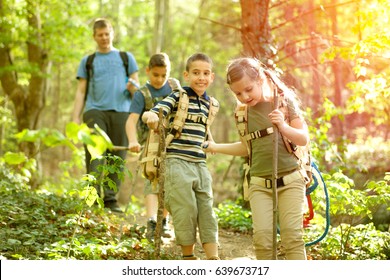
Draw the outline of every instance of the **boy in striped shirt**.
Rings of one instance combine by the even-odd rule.
[[[218,224],[213,208],[212,178],[206,164],[206,155],[202,147],[204,141],[211,138],[210,127],[206,125],[209,114],[211,98],[207,95],[206,90],[214,80],[213,65],[212,60],[206,55],[202,53],[196,53],[188,58],[184,78],[190,87],[183,87],[189,97],[188,114],[179,137],[173,139],[166,148],[165,201],[165,206],[171,215],[177,244],[181,246],[184,260],[198,259],[194,254],[195,241],[198,227],[201,241],[207,259],[218,260]],[[179,102],[179,91],[174,91],[149,111],[143,114],[142,119],[151,129],[156,129],[159,121],[158,116],[159,108],[163,109],[164,116],[169,119],[171,125],[178,110],[177,106]],[[213,98],[214,104],[218,102]]]

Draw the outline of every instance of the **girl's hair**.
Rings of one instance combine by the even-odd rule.
[[[283,92],[285,96],[292,97],[297,101],[297,98],[294,91],[290,88],[277,76],[275,71],[268,69],[263,63],[258,60],[254,58],[249,58],[246,57],[242,58],[238,58],[231,61],[227,68],[227,84],[229,85],[242,79],[246,75],[253,80],[259,79],[262,81],[269,79],[277,88],[279,92]]]
[[[109,20],[108,20],[104,18],[97,18],[94,22],[93,28],[93,32],[94,34],[96,33],[96,29],[107,28],[111,28],[109,29],[113,30],[112,26]]]
[[[168,71],[169,70],[170,70],[171,65],[169,57],[166,53],[160,52],[162,53],[159,53],[152,55],[149,61],[148,68],[150,69],[154,67],[166,67]]]
[[[210,64],[211,68],[213,68],[213,63],[210,57],[203,53],[196,53],[192,55],[187,59],[186,68],[187,73],[190,69],[192,63],[196,61],[202,61],[206,62]]]

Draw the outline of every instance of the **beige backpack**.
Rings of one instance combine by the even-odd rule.
[[[147,179],[152,183],[153,187],[157,186],[159,174],[159,167],[162,160],[162,152],[160,146],[160,135],[153,130],[149,130],[147,139],[140,161],[140,167],[143,177]],[[170,128],[165,138],[165,147],[169,145],[172,140],[179,137],[183,128],[185,122],[188,117],[188,112],[189,98],[186,91],[180,87],[180,84],[177,89],[180,94],[178,105],[178,108]],[[210,97],[210,106],[209,113],[206,124],[206,132],[208,129],[214,120],[219,108],[219,103],[212,97]],[[164,122],[166,122],[165,118]]]

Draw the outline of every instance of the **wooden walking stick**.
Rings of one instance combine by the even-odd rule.
[[[159,160],[158,159],[159,164],[158,169],[158,184],[159,188],[158,197],[158,203],[157,220],[155,234],[155,247],[154,256],[156,260],[160,259],[161,243],[161,238],[163,221],[164,201],[164,192],[165,170],[165,156],[166,150],[165,139],[165,135],[164,118],[162,108],[160,108],[159,112],[159,116],[158,131],[160,136],[159,139],[159,147],[157,155]]]
[[[272,257],[275,261],[277,258],[277,227],[278,205],[277,187],[278,169],[278,137],[279,132],[277,127],[278,126],[274,125],[273,152],[273,164],[272,183],[272,187],[273,209],[273,252]],[[274,99],[273,108],[274,110],[278,108],[278,90],[276,85],[274,83]]]

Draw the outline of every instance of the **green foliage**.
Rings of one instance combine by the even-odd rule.
[[[29,159],[22,153],[17,153],[7,152],[4,157],[0,158],[0,165],[2,165],[1,174],[0,178],[6,178],[9,180],[0,181],[0,185],[6,185],[10,183],[11,185],[15,183],[19,186],[18,182],[22,182],[27,183],[31,179],[32,173],[36,172],[37,167],[35,159]]]
[[[390,191],[390,187],[388,179],[379,181],[377,182],[371,181],[366,185],[364,190],[355,189],[353,181],[346,176],[341,171],[330,175],[325,174],[324,177],[328,190],[331,195],[330,200],[331,207],[330,210],[333,222],[337,223],[346,222],[352,225],[363,222],[367,217],[372,220],[373,216],[372,213],[379,206],[385,204],[390,205],[390,197],[388,194]],[[387,174],[385,178],[389,178]]]
[[[17,167],[7,164],[3,158],[0,158],[0,188],[6,190],[14,189],[19,190],[20,190],[28,188],[27,184],[30,178],[30,174],[29,170],[24,167]]]
[[[123,173],[124,162],[121,158],[110,155],[103,157],[110,164],[99,167],[100,176],[86,175],[79,181],[71,181],[76,183],[71,190],[60,195],[55,195],[47,190],[54,187],[32,191],[29,185],[30,171],[34,166],[35,160],[31,160],[21,153],[12,153],[8,152],[0,161],[0,172],[1,182],[0,195],[4,200],[0,207],[0,239],[7,241],[0,245],[0,249],[3,258],[14,259],[147,259],[152,258],[153,247],[144,238],[145,228],[136,224],[123,226],[123,219],[127,217],[108,216],[102,209],[95,206],[97,200],[102,207],[102,200],[98,197],[95,185],[107,185],[111,188],[116,189],[115,183],[108,178],[108,174],[117,174],[120,179],[124,178],[125,174],[131,175],[128,171]],[[80,141],[87,145],[95,145],[94,138],[90,137],[93,132],[84,125],[78,126],[72,123],[67,128],[67,137],[55,130],[45,129],[34,131],[25,130],[17,135],[18,141],[39,142],[41,147],[51,148],[64,145],[77,151],[75,144]],[[131,205],[132,216],[141,208]],[[63,177],[71,180],[71,175]],[[136,204],[136,200],[132,199],[132,204]],[[106,138],[100,142],[107,142]],[[57,189],[60,185],[56,181]]]
[[[371,116],[371,120],[377,125],[381,125],[383,124],[388,126],[390,123],[390,106],[388,100],[390,96],[390,83],[385,72],[377,75],[373,75],[370,79],[362,81],[353,82],[349,83],[349,87],[354,93],[350,98],[350,102],[348,102],[348,108],[347,108],[350,112],[369,113]]]
[[[252,227],[251,218],[251,213],[249,210],[245,209],[236,202],[226,201],[218,205],[218,208],[215,209],[216,214],[218,217],[218,222],[220,227],[223,228],[246,233],[250,232]]]
[[[0,222],[2,226],[0,230],[0,239],[4,241],[0,243],[1,256],[10,259],[146,259],[151,258],[152,247],[144,238],[145,228],[135,224],[128,224],[122,228],[120,226],[121,218],[112,215],[108,215],[100,209],[87,207],[76,192],[72,195],[58,196],[48,193],[41,193],[30,190],[26,185],[25,188],[0,188],[0,194],[3,200],[0,206]]]
[[[354,179],[357,188],[362,189],[367,181],[367,180],[382,179],[384,172],[388,170],[388,166],[390,166],[390,140],[386,141],[378,137],[374,137],[358,136],[357,140],[354,143],[350,143],[347,147],[347,151],[345,156],[346,160],[346,169],[350,177]],[[365,129],[360,132],[364,134]]]
[[[344,151],[345,153],[345,142],[348,140],[342,139],[338,139],[338,141],[332,140],[329,136],[332,125],[331,121],[333,117],[342,118],[344,113],[342,109],[337,109],[331,100],[325,98],[324,102],[322,105],[322,114],[314,119],[311,118],[312,114],[312,110],[307,107],[306,118],[308,123],[311,142],[311,151],[313,159],[317,162],[317,165],[321,167],[321,170],[325,170],[329,172],[337,171],[337,167],[345,165]]]
[[[390,123],[390,109],[388,99],[390,94],[389,87],[389,82],[388,51],[390,47],[390,32],[388,28],[383,27],[389,19],[389,12],[390,1],[368,0],[365,6],[355,12],[359,20],[355,21],[352,30],[354,34],[359,34],[359,39],[354,44],[343,47],[331,47],[323,53],[323,61],[327,60],[333,60],[338,57],[352,62],[354,73],[357,79],[348,83],[348,87],[353,91],[346,102],[347,112],[350,113],[355,112],[368,114],[371,123],[378,125],[384,124],[386,129]]]
[[[353,181],[340,172],[335,172],[332,176],[324,175],[328,189],[331,194],[331,207],[330,211],[332,216],[334,217],[337,215],[347,218],[349,223],[354,224],[361,221],[361,216],[371,215],[371,212],[365,207],[366,197],[364,192],[353,189]]]
[[[102,164],[97,167],[97,172],[93,172],[90,174],[86,174],[83,178],[87,188],[91,186],[101,186],[99,187],[107,186],[111,189],[113,189],[116,193],[117,189],[116,183],[108,176],[116,174],[119,180],[123,181],[126,174],[131,178],[132,174],[126,169],[125,162],[122,158],[108,154],[109,155],[98,157],[104,162],[105,160],[106,164]]]
[[[369,224],[353,226],[348,224],[342,224],[337,227],[333,227],[330,231],[325,241],[309,249],[309,254],[310,254],[317,259],[336,260],[388,260],[390,257],[390,236],[389,232],[382,232],[375,229],[374,225],[371,223]]]

